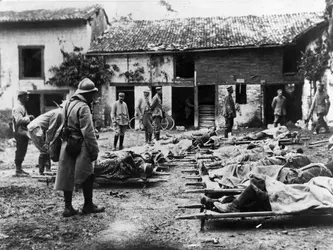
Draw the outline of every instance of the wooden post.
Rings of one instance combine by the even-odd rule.
[[[199,126],[199,110],[198,93],[197,77],[197,73],[195,70],[194,75],[194,128],[198,128]]]
[[[266,86],[264,81],[262,81],[261,84],[261,94],[262,98],[261,102],[262,108],[262,120],[264,127],[267,126],[266,116],[265,112],[266,100],[265,101],[266,93]]]
[[[218,100],[219,92],[218,84],[215,84],[215,124],[216,128],[218,125],[217,121],[219,112],[219,104]]]

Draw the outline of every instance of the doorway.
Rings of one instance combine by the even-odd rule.
[[[265,87],[265,112],[266,124],[272,124],[274,120],[274,112],[272,109],[271,104],[273,99],[277,94],[277,89],[282,89],[283,94],[286,98],[287,104],[286,109],[287,113],[286,118],[286,122],[290,121],[294,123],[298,121],[296,120],[302,119],[302,84],[295,84],[291,85],[287,84],[276,84],[270,85]]]
[[[214,127],[215,125],[215,85],[205,85],[203,86],[198,86],[198,95],[199,115],[199,127],[207,128]]]
[[[134,90],[134,86],[117,86],[116,89],[116,97],[118,101],[118,96],[119,92],[123,92],[125,95],[124,101],[127,105],[129,114],[129,119],[131,119],[135,114],[135,99]],[[133,126],[135,125],[133,124],[132,124]]]
[[[29,115],[33,115],[35,117],[39,116],[41,113],[41,95],[39,94],[30,93],[29,95],[29,99],[27,103],[27,112]]]
[[[194,126],[194,91],[193,87],[172,87],[172,115],[174,119],[177,126],[185,126],[186,128],[190,128]]]

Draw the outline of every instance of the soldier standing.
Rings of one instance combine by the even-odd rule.
[[[152,122],[152,114],[150,102],[149,100],[150,90],[148,87],[147,89],[143,91],[144,95],[144,97],[139,99],[137,107],[137,114],[142,122],[145,132],[145,142],[149,144],[153,143],[152,142],[152,135],[153,131]]]
[[[271,106],[274,112],[274,127],[277,127],[278,122],[279,123],[282,125],[284,124],[286,113],[286,99],[282,94],[282,89],[278,89],[280,90],[277,90],[277,96],[273,98],[273,100]]]
[[[99,150],[92,119],[91,109],[91,105],[94,95],[98,90],[90,79],[86,78],[79,83],[78,88],[70,100],[65,106],[63,110],[64,121],[62,136],[62,143],[60,152],[58,170],[54,189],[64,191],[65,208],[63,214],[64,217],[71,217],[79,212],[72,207],[72,194],[75,186],[83,188],[84,202],[82,212],[86,214],[104,212],[105,207],[99,207],[93,203],[93,192],[94,172],[93,163],[98,157]]]
[[[128,126],[129,120],[129,115],[127,105],[124,101],[125,94],[121,91],[118,95],[118,101],[117,101],[113,104],[111,116],[115,128],[114,145],[114,150],[116,150],[117,143],[119,137],[119,150],[123,150],[124,135],[125,137],[126,127]]]
[[[330,131],[328,126],[324,119],[328,112],[330,107],[330,103],[328,94],[324,91],[324,86],[321,82],[317,82],[317,91],[312,104],[310,110],[308,117],[306,120],[306,124],[310,119],[310,117],[311,117],[314,110],[316,110],[317,118],[318,116],[315,129],[314,134],[318,134],[320,130],[321,126],[325,128],[325,133],[329,133]]]
[[[12,111],[14,129],[14,133],[16,142],[15,163],[16,168],[16,172],[15,176],[20,177],[28,176],[30,174],[22,170],[22,164],[24,160],[27,150],[29,140],[27,126],[34,118],[32,115],[28,115],[26,108],[27,103],[29,99],[29,93],[26,91],[18,91],[17,95],[18,101],[14,107]]]
[[[232,95],[233,91],[233,87],[232,86],[228,86],[230,87],[227,87],[228,94],[225,98],[224,102],[225,106],[224,107],[224,113],[226,128],[225,133],[224,131],[225,138],[228,138],[228,133],[232,132],[232,128],[234,123],[234,119],[236,116],[235,104]]]
[[[164,113],[162,109],[162,87],[156,87],[156,93],[153,98],[152,101],[152,106],[151,104],[153,123],[154,137],[156,141],[159,141],[160,139],[161,122],[164,115]]]

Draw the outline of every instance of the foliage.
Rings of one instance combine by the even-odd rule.
[[[144,81],[144,75],[143,77],[144,72],[144,68],[142,66],[137,68],[134,71],[132,70],[127,71],[119,75],[120,76],[125,76],[128,81],[131,82],[139,82]],[[138,66],[138,64],[133,65],[136,66]]]
[[[320,37],[321,38],[317,39],[315,45],[313,49],[309,48],[304,52],[302,54],[301,60],[298,65],[299,71],[304,75],[305,79],[309,80],[311,85],[317,81],[321,80],[326,70],[331,68],[330,58],[329,53],[328,39],[324,39]]]
[[[92,80],[96,85],[96,86],[100,86],[105,83],[109,83],[114,72],[117,67],[116,65],[112,65],[112,68],[104,62],[103,56],[91,57],[86,57],[82,52],[82,48],[76,48],[74,52],[68,53],[62,50],[61,51],[65,60],[59,66],[55,66],[51,67],[49,71],[53,73],[53,77],[50,78],[47,84],[58,86],[66,86],[77,87],[78,83],[84,78],[88,78]]]
[[[159,4],[165,7],[167,11],[172,12],[177,12],[177,11],[173,9],[170,3],[165,0],[159,0]]]

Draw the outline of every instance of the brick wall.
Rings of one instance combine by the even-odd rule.
[[[227,51],[211,52],[197,53],[195,60],[195,68],[197,72],[197,80],[198,84],[235,84],[237,79],[243,79],[248,83],[260,83],[261,80],[265,80],[268,83],[281,83],[298,80],[298,77],[291,77],[283,76],[282,72],[283,54],[283,48],[262,48],[260,49],[226,50]]]

